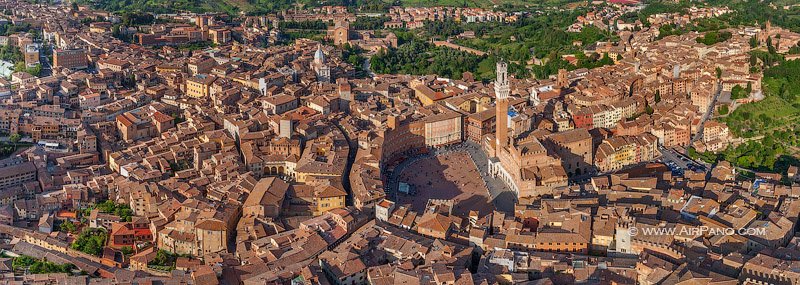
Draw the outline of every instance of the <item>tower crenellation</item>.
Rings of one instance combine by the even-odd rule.
[[[497,63],[496,68],[496,74],[495,89],[496,99],[500,100],[503,99],[508,99],[510,93],[510,89],[508,79],[507,63],[501,61]]]

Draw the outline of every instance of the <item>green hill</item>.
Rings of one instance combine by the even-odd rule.
[[[247,0],[96,0],[92,1],[84,0],[79,0],[79,4],[87,4],[95,8],[115,12],[129,12],[136,11],[141,12],[164,13],[171,13],[185,11],[196,12],[200,13],[205,12],[225,12],[230,14],[234,14],[243,11],[248,11],[253,9],[253,5]]]
[[[495,6],[507,8],[523,8],[527,6],[556,6],[571,3],[580,3],[584,0],[540,0],[536,1],[516,0],[76,0],[81,4],[87,4],[99,9],[115,12],[135,11],[153,13],[171,13],[183,11],[198,12],[225,12],[232,15],[241,12],[252,14],[264,14],[292,8],[296,6],[305,7],[333,5],[331,6],[345,6],[367,12],[386,11],[391,5],[414,6],[442,6],[491,8]]]

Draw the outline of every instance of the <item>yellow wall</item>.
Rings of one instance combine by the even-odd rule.
[[[316,206],[313,215],[318,216],[323,214],[334,209],[343,208],[345,207],[345,196],[338,196],[336,197],[320,198],[316,200]]]
[[[209,93],[208,87],[203,84],[191,81],[187,81],[186,86],[186,92],[187,96],[193,97],[196,98],[200,98],[208,96],[208,91]]]

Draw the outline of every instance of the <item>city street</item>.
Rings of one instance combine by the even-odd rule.
[[[716,92],[712,100],[706,113],[703,117],[698,128],[698,132],[690,139],[692,143],[703,137],[704,129],[704,125],[707,120],[713,115],[715,105],[722,91],[722,87],[721,83],[718,83]]]
[[[41,77],[50,76],[52,73],[52,67],[49,59],[47,56],[47,54],[53,54],[53,51],[52,46],[48,45],[43,45],[40,51],[40,58],[41,70],[40,75]],[[44,49],[49,49],[48,53],[46,53]]]

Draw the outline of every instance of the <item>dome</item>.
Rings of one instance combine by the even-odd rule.
[[[314,60],[321,63],[325,62],[325,56],[322,50],[321,49],[321,44],[316,51],[314,56]]]

